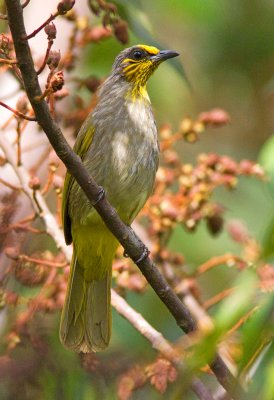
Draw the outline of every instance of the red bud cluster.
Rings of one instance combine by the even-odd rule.
[[[50,69],[52,70],[58,67],[58,65],[60,61],[61,55],[60,56],[60,51],[50,51],[49,54],[47,61],[47,63]]]
[[[29,182],[29,187],[34,190],[39,190],[41,186],[41,184],[39,178],[36,176],[32,176]]]
[[[199,116],[196,121],[189,118],[184,119],[178,133],[173,134],[169,126],[164,126],[160,133],[162,140],[161,144],[163,164],[158,170],[156,177],[156,185],[154,194],[148,201],[142,213],[150,220],[149,230],[159,241],[156,252],[162,248],[162,237],[165,232],[171,232],[177,224],[182,224],[188,230],[194,230],[201,220],[205,220],[209,231],[212,235],[218,234],[223,228],[225,207],[212,201],[212,196],[217,187],[224,186],[229,189],[234,189],[238,182],[238,177],[243,175],[264,178],[264,171],[258,164],[250,161],[237,162],[230,157],[212,153],[199,155],[196,165],[186,164],[181,164],[180,158],[172,145],[182,137],[189,139],[189,135],[194,135],[196,139],[199,133],[203,131],[206,125],[220,126],[228,123],[230,119],[227,113],[222,110],[212,110]]]
[[[11,49],[11,42],[9,36],[5,34],[0,34],[0,54],[3,54],[8,55]]]
[[[16,106],[16,110],[17,110],[23,114],[27,114],[30,109],[30,104],[28,99],[26,95],[25,94],[21,96],[20,96],[17,101]]]
[[[216,108],[206,112],[201,113],[198,117],[198,120],[204,124],[206,126],[210,126],[217,127],[221,126],[226,125],[231,122],[230,121],[230,117],[228,113],[222,109],[220,109]]]
[[[129,40],[128,25],[126,21],[120,19],[116,19],[112,24],[115,37],[123,44],[129,43],[128,42]]]
[[[122,19],[117,13],[117,8],[115,4],[108,2],[104,0],[89,0],[89,6],[91,10],[94,14],[98,16],[102,13],[102,24],[106,29],[108,26],[112,27],[115,37],[123,44],[127,44],[129,39],[128,26],[127,22]]]
[[[62,71],[57,71],[51,78],[49,84],[49,89],[51,89],[53,93],[54,93],[62,89],[64,84],[64,76]]]

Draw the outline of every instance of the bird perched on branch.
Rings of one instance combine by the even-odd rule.
[[[159,148],[156,127],[146,86],[148,79],[162,61],[178,56],[178,52],[162,50],[146,45],[138,45],[122,51],[115,60],[110,77],[103,83],[99,93],[99,101],[93,112],[89,115],[81,128],[75,143],[74,150],[81,158],[88,171],[98,184],[104,188],[107,198],[114,207],[122,220],[127,224],[131,224],[153,190],[158,161]],[[89,352],[100,351],[107,347],[110,339],[111,327],[110,295],[112,271],[112,263],[118,243],[73,177],[67,172],[64,185],[62,211],[64,231],[67,244],[73,243],[73,254],[66,297],[61,319],[60,336],[62,343],[67,347],[78,352]]]

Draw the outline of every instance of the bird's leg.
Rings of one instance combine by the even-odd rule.
[[[92,204],[93,206],[97,204],[99,204],[97,203],[105,197],[105,191],[103,187],[101,186],[99,186],[99,190],[97,198]]]
[[[140,245],[142,246],[142,253],[140,257],[136,260],[133,259],[134,263],[138,265],[141,262],[148,257],[150,253],[149,249],[145,246],[143,242],[137,237],[138,240]],[[128,228],[132,231],[136,238],[136,235],[131,226],[128,226]],[[124,250],[123,256],[125,257],[129,257],[129,255]]]
[[[143,244],[142,249],[142,253],[140,257],[136,260],[134,260],[135,264],[137,264],[137,265],[147,258],[149,256],[150,252],[148,248]]]

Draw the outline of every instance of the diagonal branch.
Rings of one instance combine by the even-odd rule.
[[[28,172],[23,165],[18,166],[17,163],[15,151],[12,149],[11,144],[7,138],[0,136],[0,147],[3,151],[8,163],[13,169],[19,180],[23,191],[29,198],[35,210],[43,220],[46,227],[46,231],[52,238],[55,242],[57,248],[61,250],[65,256],[66,261],[70,263],[72,254],[71,247],[66,246],[64,237],[54,217],[50,211],[45,201],[41,192],[37,190],[34,199],[33,193],[28,184],[31,178]],[[137,330],[151,343],[152,347],[173,363],[180,369],[183,369],[182,359],[179,354],[175,351],[169,342],[165,339],[161,333],[156,330],[144,319],[142,315],[137,313],[121,296],[112,289],[111,296],[111,303],[118,313],[131,323],[134,327]],[[193,391],[197,395],[200,400],[213,400],[211,393],[199,379],[194,378],[191,383],[191,387]],[[10,187],[14,190],[16,188]]]
[[[144,245],[134,232],[121,221],[115,210],[109,203],[106,198],[102,198],[97,202],[101,192],[100,188],[89,174],[83,165],[80,158],[72,151],[55,121],[51,117],[47,103],[44,100],[36,101],[42,94],[28,42],[26,39],[26,32],[24,24],[22,8],[19,0],[6,0],[9,24],[15,48],[16,56],[21,72],[27,94],[36,116],[38,122],[46,134],[51,144],[62,161],[81,187],[110,230],[117,238],[133,261],[138,260],[143,256]],[[169,310],[178,324],[184,332],[189,333],[196,329],[196,323],[188,309],[175,294],[150,258],[147,257],[138,263],[138,266],[154,290]],[[230,393],[232,397],[237,398],[243,391],[221,358],[217,355],[211,365],[211,367],[218,380]]]

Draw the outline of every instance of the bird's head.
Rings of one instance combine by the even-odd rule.
[[[164,61],[170,58],[180,55],[176,52],[171,50],[160,50],[155,47],[150,46],[146,45],[137,45],[130,48],[125,49],[117,56],[113,65],[113,73],[119,75],[128,82],[132,83],[134,88],[138,89],[145,88],[147,82],[149,78],[158,66]]]

